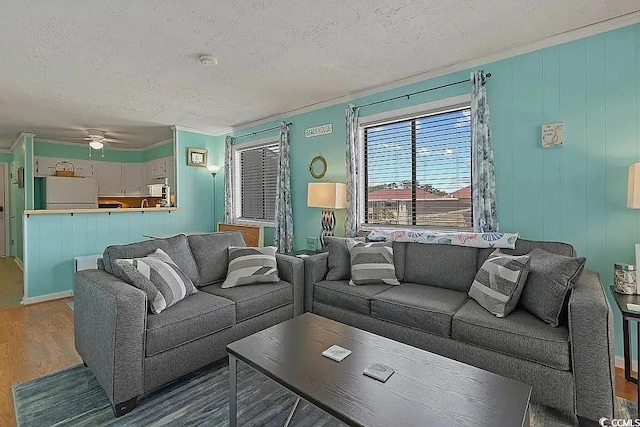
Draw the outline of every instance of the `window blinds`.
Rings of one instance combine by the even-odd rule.
[[[451,229],[472,229],[471,200],[471,142],[470,107],[371,126],[364,128],[365,188],[365,224],[388,224],[404,226],[422,226]]]
[[[236,193],[239,197],[236,215],[243,219],[262,221],[273,221],[275,217],[275,209],[277,178],[279,157],[279,144],[276,142],[254,147],[238,150],[236,154],[236,164],[234,181],[236,186]]]

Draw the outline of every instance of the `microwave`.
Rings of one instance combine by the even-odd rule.
[[[164,184],[150,184],[152,185],[148,185],[148,192],[149,196],[154,197],[162,197],[162,188]]]

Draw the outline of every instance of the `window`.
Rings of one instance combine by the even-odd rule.
[[[368,124],[361,128],[364,147],[364,224],[376,225],[416,226],[447,229],[472,229],[471,177],[471,142],[470,107],[466,105],[457,108],[398,120]]]
[[[279,143],[271,141],[248,145],[245,149],[240,146],[234,148],[234,205],[235,216],[240,220],[271,222],[275,219],[275,209],[277,178],[279,158]]]

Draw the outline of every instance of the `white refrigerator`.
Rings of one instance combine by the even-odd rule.
[[[57,177],[53,176],[45,178],[46,209],[92,209],[98,207],[97,186],[97,182],[95,178],[91,177]]]

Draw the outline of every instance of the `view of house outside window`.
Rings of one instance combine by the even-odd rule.
[[[365,183],[365,224],[376,225],[414,226],[455,229],[472,229],[471,177],[471,144],[470,107],[378,125],[369,126],[364,129]]]

